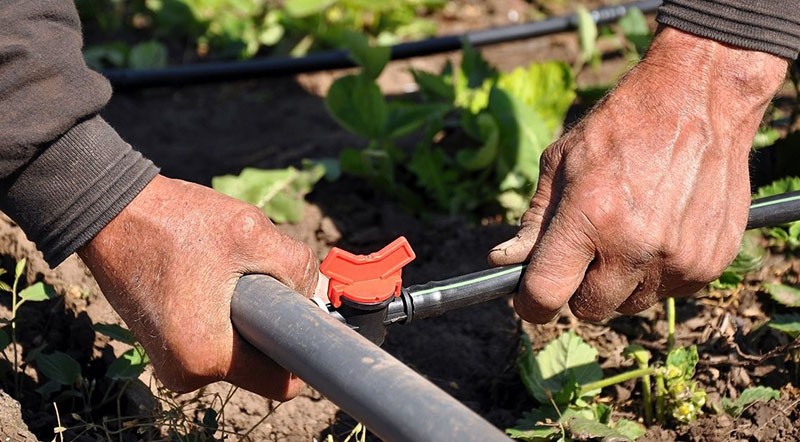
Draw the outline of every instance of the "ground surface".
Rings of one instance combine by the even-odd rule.
[[[209,184],[212,176],[239,172],[243,166],[280,167],[298,164],[304,158],[333,157],[342,149],[360,142],[331,121],[319,96],[336,74],[324,73],[292,79],[277,79],[117,94],[103,115],[123,137],[161,166],[164,175]],[[603,325],[582,324],[567,313],[556,323],[543,326],[524,325],[514,314],[508,299],[499,300],[390,330],[384,348],[499,427],[509,427],[533,404],[519,381],[514,364],[521,331],[529,332],[536,348],[570,328],[599,349],[603,368],[612,373],[625,365],[619,351],[629,343],[639,343],[657,354],[665,349],[666,324],[660,306],[633,318],[620,318]],[[784,353],[761,361],[757,355],[789,343],[778,335],[767,331],[752,339],[744,337],[778,309],[753,283],[737,293],[716,294],[679,302],[678,344],[699,344],[701,357],[698,377],[713,398],[727,397],[749,385],[766,385],[783,390],[783,400],[749,408],[740,419],[710,415],[687,427],[650,428],[646,440],[800,440],[797,365],[786,362]],[[346,179],[322,185],[311,195],[302,223],[280,227],[313,247],[321,259],[333,244],[356,253],[374,252],[401,234],[408,238],[419,257],[404,271],[408,285],[484,269],[487,249],[514,234],[514,227],[501,225],[475,226],[458,217],[413,218],[356,182]],[[14,260],[28,255],[33,260],[26,279],[46,279],[64,296],[53,302],[23,308],[22,346],[27,353],[45,338],[88,366],[87,370],[101,370],[110,357],[108,339],[93,333],[90,323],[118,321],[82,264],[74,257],[55,270],[47,269],[13,223],[6,219],[0,220],[0,246],[4,267],[12,270]],[[240,391],[230,398],[221,418],[223,428],[255,440],[312,441],[332,434],[337,442],[347,435],[355,422],[310,388],[297,399],[280,405]],[[25,441],[26,426],[40,439],[50,440],[58,423],[53,409],[33,392],[38,378],[32,370],[23,376],[22,422],[15,418],[14,400],[0,396],[0,436]],[[503,69],[547,58],[574,59],[578,47],[573,35],[560,35],[485,50],[488,59]],[[466,2],[442,25],[450,30],[508,22],[511,10],[526,5],[512,1]],[[447,57],[434,57],[393,64],[381,80],[385,90],[396,94],[406,90],[410,80],[405,71],[409,64],[435,70]],[[604,392],[621,416],[636,417],[639,397],[633,382]],[[800,273],[800,262],[776,255],[762,273],[751,278],[754,282]],[[228,384],[216,384],[200,392],[201,401],[161,393],[176,403],[218,403],[231,391]],[[619,60],[579,79],[588,84],[611,81],[624,70],[625,61]],[[130,408],[150,407],[144,383],[123,395]],[[66,433],[67,439],[91,440],[76,430]],[[155,433],[143,433],[142,438],[156,438]]]

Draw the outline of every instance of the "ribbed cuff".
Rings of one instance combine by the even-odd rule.
[[[19,225],[43,253],[46,260],[53,268],[91,239],[117,215],[158,173],[158,169],[128,144],[100,117],[96,116],[78,124],[49,146],[43,149],[40,154],[12,179],[7,192],[0,201],[1,208]]]
[[[666,0],[660,8],[656,19],[659,23],[676,28],[689,33],[739,47],[765,52],[791,60],[796,59],[800,50],[800,9],[795,1],[743,0]]]

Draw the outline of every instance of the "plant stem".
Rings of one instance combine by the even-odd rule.
[[[656,419],[659,424],[663,425],[665,421],[665,401],[667,393],[665,385],[664,378],[662,373],[656,370],[655,375],[656,397]]]
[[[18,308],[22,303],[18,301],[18,287],[19,277],[15,277],[12,289],[12,303],[11,326],[11,338],[13,349],[14,382],[15,392],[18,396],[20,391],[19,370],[16,327],[17,324],[16,317]]]
[[[652,423],[653,413],[652,393],[651,388],[651,378],[650,374],[646,374],[648,375],[643,375],[641,379],[642,393],[644,405],[644,413],[645,423],[648,425]]]
[[[590,391],[596,390],[637,378],[650,375],[656,372],[655,368],[646,367],[622,373],[594,382],[582,385],[579,395],[582,396]]]
[[[667,352],[671,351],[674,347],[675,341],[675,324],[676,320],[675,316],[675,298],[669,297],[666,301],[666,310],[668,327],[667,344]]]

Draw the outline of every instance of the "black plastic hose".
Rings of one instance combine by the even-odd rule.
[[[410,442],[430,441],[434,442],[449,441],[478,442],[509,441],[498,429],[414,371],[333,317],[313,303],[287,288],[271,277],[263,275],[249,275],[240,279],[234,293],[231,306],[231,317],[236,329],[249,343],[312,386],[385,441]]]
[[[157,69],[109,69],[102,72],[116,89],[128,89],[167,86],[181,86],[189,84],[230,81],[265,77],[284,76],[310,72],[346,68],[356,66],[345,51],[336,50],[313,53],[301,58],[285,57],[272,57],[233,62],[211,62]],[[576,13],[539,21],[448,36],[434,37],[429,39],[398,44],[391,47],[391,59],[396,60],[460,50],[465,42],[477,47],[547,35],[577,28],[578,19]],[[622,5],[606,6],[589,12],[597,24],[613,23],[634,7],[645,13],[655,12],[662,0],[645,0]]]

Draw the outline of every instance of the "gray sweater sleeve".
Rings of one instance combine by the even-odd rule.
[[[791,60],[796,59],[800,50],[800,2],[787,0],[665,0],[659,11],[657,18],[658,22],[687,32],[735,46],[770,53]]]
[[[125,143],[110,126],[97,115],[110,98],[111,89],[107,81],[85,65],[81,52],[82,41],[79,19],[73,3],[68,0],[0,0],[0,209],[11,217],[37,245],[51,266],[55,266],[93,237],[134,198],[157,173],[156,167]]]

